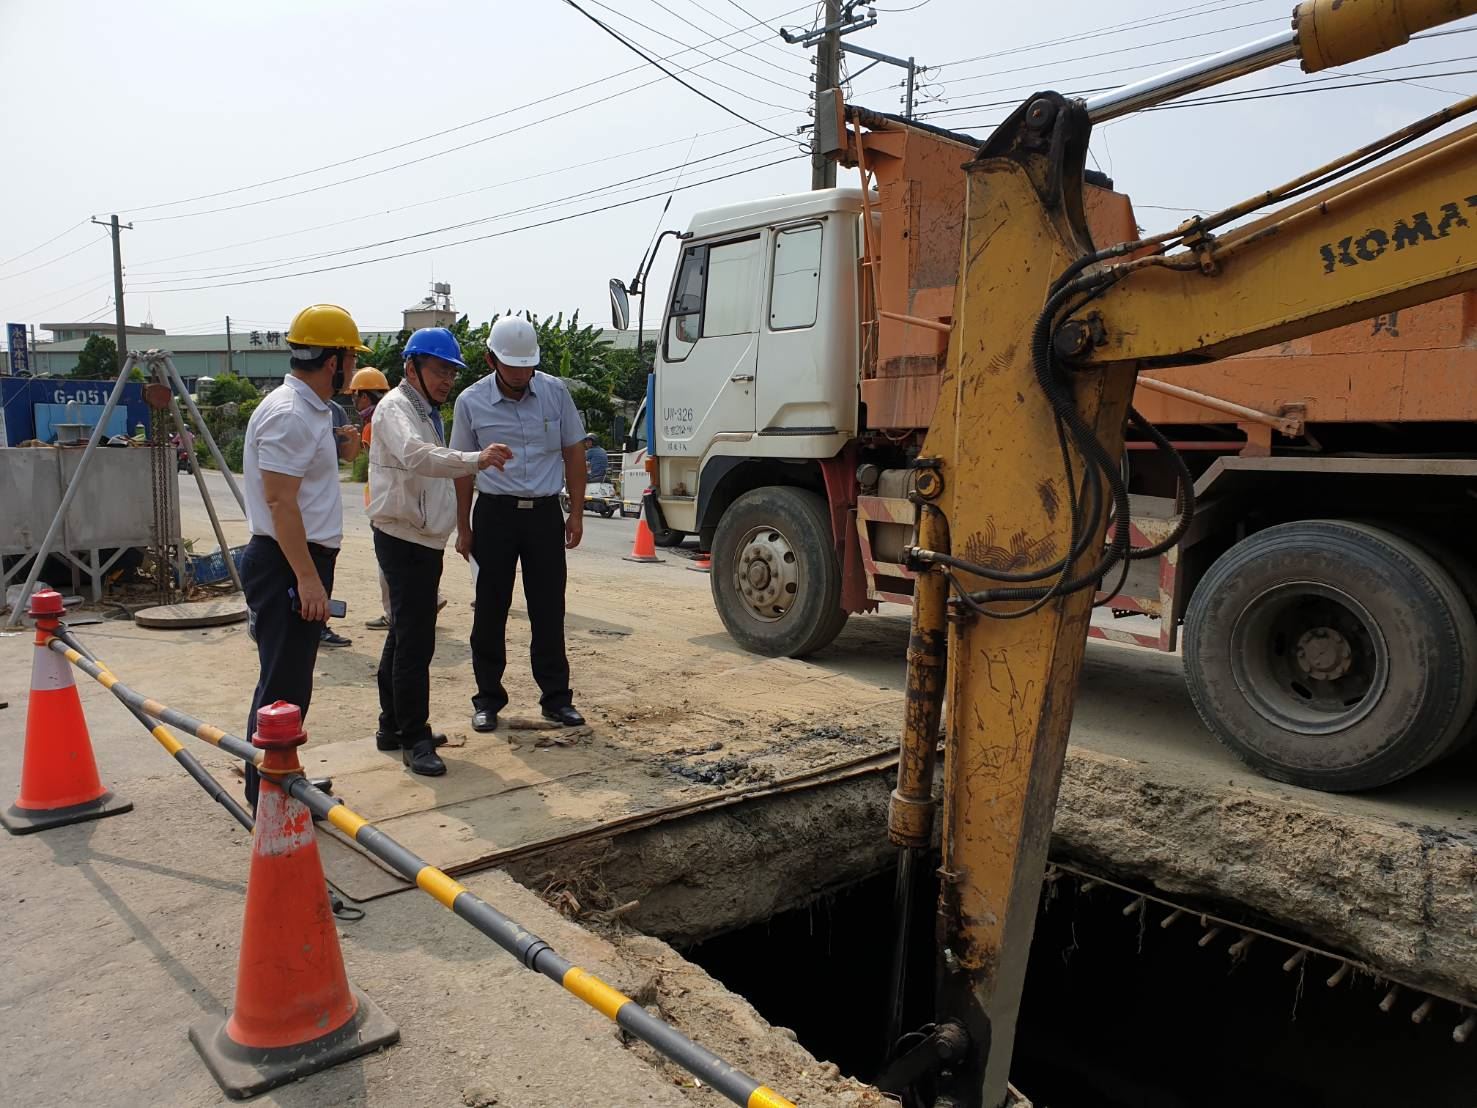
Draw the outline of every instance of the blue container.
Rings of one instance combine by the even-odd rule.
[[[222,552],[218,550],[208,555],[190,555],[186,562],[194,584],[215,584],[229,579],[229,574]],[[239,575],[242,560],[246,547],[242,545],[231,548],[230,553]]]

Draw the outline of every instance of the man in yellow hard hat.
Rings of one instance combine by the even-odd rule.
[[[363,450],[369,451],[372,440],[372,419],[378,403],[390,389],[390,384],[382,371],[373,367],[364,367],[356,371],[347,389],[352,398],[357,413],[361,421],[361,440]],[[366,628],[384,630],[388,628],[390,604],[387,583],[381,571],[379,575],[383,614],[365,622]],[[371,500],[369,484],[366,479],[364,498],[366,512]]]
[[[379,403],[392,388],[383,371],[373,367],[364,367],[356,371],[347,389],[352,398],[357,413],[361,420],[361,438],[363,451],[369,451],[373,435],[373,417]],[[388,630],[390,623],[390,597],[388,584],[382,570],[378,574],[383,609],[380,615],[366,621],[365,626],[370,629]],[[367,512],[371,501],[371,489],[366,479],[364,497]],[[438,594],[436,610],[441,611],[447,604],[446,598]]]
[[[328,617],[335,562],[343,535],[338,462],[356,457],[360,440],[352,427],[335,432],[330,401],[353,375],[358,353],[367,352],[354,319],[341,307],[317,303],[297,313],[285,338],[290,350],[290,371],[282,386],[267,393],[253,413],[246,429],[243,457],[243,488],[250,539],[241,562],[241,577],[259,654],[259,672],[245,734],[254,735],[258,707],[281,699],[299,706],[306,718],[312,693],[312,681],[321,628]],[[252,766],[247,768],[247,799],[255,806],[258,780]]]

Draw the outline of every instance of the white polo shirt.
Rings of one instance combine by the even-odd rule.
[[[283,384],[266,395],[251,416],[245,435],[243,458],[243,479],[248,527],[251,534],[277,538],[264,493],[261,471],[302,478],[297,500],[308,542],[337,549],[342,543],[343,524],[337,448],[330,405],[316,395],[306,383],[290,375]]]

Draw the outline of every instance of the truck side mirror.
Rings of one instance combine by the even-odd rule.
[[[624,331],[628,329],[629,315],[629,299],[627,290],[623,281],[619,278],[612,278],[609,282],[609,292],[612,315],[612,328],[617,331]]]

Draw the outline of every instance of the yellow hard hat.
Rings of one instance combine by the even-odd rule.
[[[356,371],[347,389],[351,393],[359,391],[389,391],[390,385],[386,377],[378,368],[366,367]]]
[[[294,318],[285,338],[289,344],[336,349],[348,349],[367,353],[371,350],[363,344],[358,327],[347,311],[341,307],[329,304],[315,304],[303,309]]]

